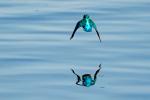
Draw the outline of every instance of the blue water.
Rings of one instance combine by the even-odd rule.
[[[0,100],[150,100],[150,11],[149,13],[150,5],[150,0],[81,0],[73,0],[75,1],[67,0],[1,0],[0,3]],[[77,21],[80,20],[85,13],[88,13],[97,25],[98,29],[101,34],[102,42],[100,43],[95,31],[91,32],[84,32],[81,27],[70,42],[69,39]],[[79,74],[91,73],[93,75],[101,62],[102,66],[102,69],[94,86],[88,87],[83,87],[75,85],[76,78],[70,70],[72,68]]]

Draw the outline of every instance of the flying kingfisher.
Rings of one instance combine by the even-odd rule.
[[[72,68],[71,70],[73,73],[74,74],[77,76],[77,80],[76,84],[82,86],[89,87],[95,84],[97,78],[97,74],[98,74],[101,68],[101,64],[99,65],[99,69],[96,71],[94,75],[94,79],[93,80],[91,74],[86,74],[82,75],[82,83],[78,83],[81,81],[81,77],[77,74],[76,74]]]
[[[72,34],[70,38],[70,41],[74,36],[74,35],[78,28],[82,27],[84,31],[88,32],[92,32],[92,26],[94,28],[101,43],[101,39],[98,31],[96,25],[90,18],[88,14],[86,14],[84,15],[82,20],[78,21]]]

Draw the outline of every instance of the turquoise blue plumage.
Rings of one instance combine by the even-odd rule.
[[[101,39],[98,31],[95,23],[90,19],[89,15],[86,14],[84,15],[82,20],[78,21],[72,34],[70,38],[70,41],[74,36],[74,35],[78,28],[82,27],[85,32],[92,32],[92,28],[94,28],[101,43]]]
[[[78,74],[77,75],[73,69],[71,69],[73,73],[77,76],[77,79],[76,84],[82,86],[89,87],[95,84],[97,78],[97,74],[98,74],[101,68],[101,64],[100,63],[99,68],[95,73],[94,76],[94,80],[91,75],[92,74],[86,74],[82,75],[82,79]],[[82,81],[82,83],[79,82]]]

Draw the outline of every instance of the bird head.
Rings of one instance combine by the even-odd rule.
[[[83,15],[84,20],[85,19],[89,19],[89,15],[88,14],[84,14],[86,15]]]

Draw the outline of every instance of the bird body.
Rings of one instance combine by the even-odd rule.
[[[83,86],[84,86],[88,87],[95,84],[95,82],[92,78],[90,74],[85,74],[82,76],[83,84],[82,82]]]
[[[88,19],[84,19],[83,22],[83,30],[87,32],[91,32],[92,30],[92,25],[90,24],[90,20]]]
[[[78,28],[82,27],[85,32],[92,32],[92,28],[94,28],[100,41],[101,41],[100,36],[95,23],[91,20],[93,19],[90,19],[89,15],[84,15],[82,20],[78,21],[74,30],[71,37],[70,36],[70,41],[74,36],[74,35]]]

